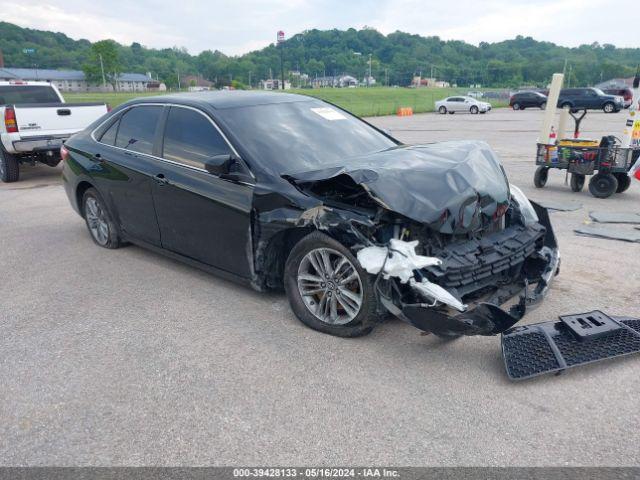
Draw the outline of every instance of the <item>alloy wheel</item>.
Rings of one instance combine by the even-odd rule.
[[[109,242],[109,227],[104,210],[96,199],[92,197],[88,197],[85,204],[85,213],[90,232],[95,240],[99,245],[104,246]]]
[[[308,252],[302,259],[298,267],[297,282],[299,292],[307,309],[322,322],[332,325],[344,325],[354,320],[360,311],[363,300],[363,288],[360,276],[356,268],[341,252],[328,248],[318,248]]]

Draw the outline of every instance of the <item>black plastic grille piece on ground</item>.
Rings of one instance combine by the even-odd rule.
[[[619,330],[624,327],[612,319],[601,311],[595,310],[595,311],[579,314],[560,316],[559,318],[579,340],[583,341],[607,335]]]
[[[640,352],[640,319],[625,317],[607,317],[620,328],[613,329],[604,334],[580,338],[563,321],[539,323],[511,328],[502,334],[502,352],[507,374],[511,380],[522,380],[547,373],[560,372],[568,368],[616,357]]]

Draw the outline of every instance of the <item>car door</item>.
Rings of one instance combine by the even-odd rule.
[[[155,173],[154,160],[152,155],[163,107],[158,105],[138,105],[126,110],[96,138],[99,143],[100,151],[95,153],[96,166],[91,175],[98,189],[111,207],[122,232],[127,237],[160,246],[160,234],[156,218],[152,195],[152,181],[150,177]]]
[[[171,106],[166,109],[160,155],[162,160],[157,161],[153,194],[163,248],[237,275],[246,278],[250,277],[250,259],[247,253],[250,246],[250,220],[253,192],[253,185],[216,176],[205,170],[205,161],[217,155],[236,154],[208,114],[194,108],[182,106]]]
[[[448,105],[447,106],[448,110],[453,111],[455,112],[460,110],[460,100],[462,100],[458,97],[450,97],[448,101]]]

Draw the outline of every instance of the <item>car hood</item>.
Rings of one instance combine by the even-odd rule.
[[[510,193],[508,180],[499,159],[486,143],[475,141],[452,141],[416,146],[405,146],[347,159],[344,164],[318,170],[284,174],[285,178],[302,190],[319,182],[324,182],[344,176],[348,177],[382,207],[424,224],[441,233],[460,233],[478,230],[489,221],[495,220],[505,212],[509,204]]]

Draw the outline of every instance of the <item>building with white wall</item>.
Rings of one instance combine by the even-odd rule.
[[[15,80],[32,81],[47,81],[54,84],[61,92],[113,91],[113,87],[109,84],[104,87],[100,84],[91,84],[86,81],[84,72],[75,70],[62,70],[19,68],[0,68],[0,80],[7,81]],[[117,83],[116,90],[124,92],[141,92],[146,91],[149,83],[154,81],[148,75],[136,73],[122,73],[119,77]]]

